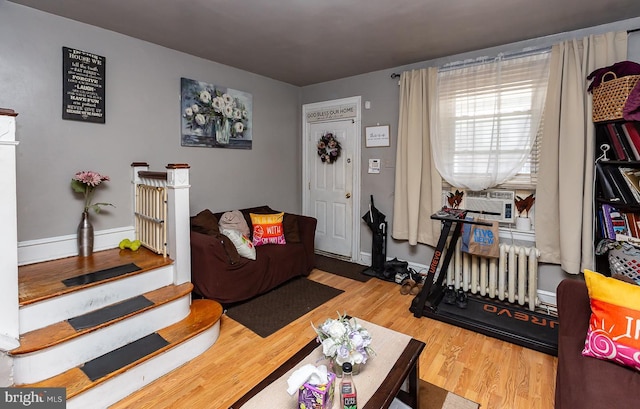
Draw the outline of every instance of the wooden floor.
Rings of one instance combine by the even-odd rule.
[[[500,409],[553,409],[557,358],[427,318],[415,318],[409,310],[412,297],[400,294],[398,285],[376,279],[363,283],[314,269],[310,279],[344,290],[344,293],[302,317],[268,338],[261,338],[223,314],[221,324],[221,332],[218,341],[204,354],[116,404],[111,408],[226,408],[256,384],[315,336],[310,322],[317,323],[343,312],[410,335],[426,343],[420,362],[420,378],[481,404],[481,408]]]

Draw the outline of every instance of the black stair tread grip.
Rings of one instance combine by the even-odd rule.
[[[147,307],[154,305],[154,303],[142,295],[140,295],[129,299],[100,309],[92,312],[68,319],[69,324],[77,331],[88,328],[95,327],[99,325],[140,310]]]
[[[148,355],[170,344],[157,333],[153,333],[146,336],[85,363],[80,369],[93,381],[95,381]]]
[[[141,270],[140,267],[133,263],[129,263],[122,265],[106,269],[69,278],[62,281],[65,286],[70,287],[97,282],[122,275]]]

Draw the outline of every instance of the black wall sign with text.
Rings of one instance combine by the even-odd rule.
[[[105,58],[88,52],[63,47],[63,94],[62,119],[99,123],[105,123]]]

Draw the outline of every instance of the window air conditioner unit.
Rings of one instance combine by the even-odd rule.
[[[498,189],[492,189],[481,191],[470,191],[466,190],[463,197],[461,208],[468,210],[481,211],[499,213],[499,215],[477,215],[469,212],[468,216],[480,217],[489,220],[496,220],[501,223],[515,223],[515,191],[502,190]]]

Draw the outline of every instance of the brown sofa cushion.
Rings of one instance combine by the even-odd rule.
[[[212,235],[220,233],[219,228],[219,220],[209,209],[205,209],[192,218],[190,222],[192,230],[203,234]]]
[[[301,241],[300,236],[298,219],[297,215],[286,213],[285,212],[283,222],[283,228],[286,241],[292,243],[298,243]]]
[[[241,257],[238,253],[237,249],[231,240],[220,232],[218,217],[212,213],[209,209],[205,209],[195,216],[191,218],[190,224],[193,231],[215,237],[221,241],[228,257],[228,264],[235,264],[239,262]]]

